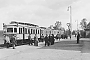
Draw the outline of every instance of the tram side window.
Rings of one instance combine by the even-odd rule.
[[[37,33],[37,28],[36,30],[36,35]]]
[[[39,35],[39,31],[38,29],[38,33]]]
[[[22,28],[19,28],[19,34],[22,34]]]
[[[6,33],[6,31],[7,30],[3,29],[3,32]]]
[[[28,29],[28,34],[30,34],[30,29]]]
[[[25,28],[25,34],[27,34],[27,28]]]
[[[31,28],[31,33],[32,35],[33,31]]]
[[[21,35],[22,33],[22,27],[21,29]]]
[[[50,33],[51,35],[51,30]]]
[[[35,28],[33,31],[33,34],[35,34]]]
[[[7,32],[13,32],[13,28],[7,28]]]
[[[41,34],[43,34],[43,30],[41,30]]]
[[[54,33],[55,34],[56,34],[55,30]]]
[[[47,35],[47,30],[46,33]]]
[[[17,28],[14,28],[14,32],[17,32]]]

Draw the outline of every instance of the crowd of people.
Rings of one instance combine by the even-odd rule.
[[[46,36],[43,36],[43,33],[40,38],[41,42],[45,42],[45,46],[54,45],[55,39],[53,38],[55,38],[53,34],[48,34],[50,35],[46,34]],[[5,41],[7,48],[9,48],[9,44],[12,43],[12,46],[14,50],[15,48],[16,43],[17,45],[15,35],[10,35],[12,36],[5,35],[4,38],[5,36]],[[31,35],[32,34],[29,34],[28,39],[29,43],[28,41],[29,45],[31,45],[38,46],[38,42],[39,42],[37,34],[35,34],[34,39],[35,40],[32,40]],[[77,43],[79,43],[80,35],[78,32],[77,37]]]
[[[45,46],[53,45],[54,43],[54,35],[53,34],[49,34],[49,37],[46,33],[46,36],[44,38],[43,33],[40,38],[41,42],[44,42],[45,40]],[[38,46],[38,42],[39,42],[37,35],[38,34],[35,34],[34,39],[34,46]],[[29,45],[33,45],[33,42],[31,38],[31,34],[30,33],[28,37],[29,43]]]
[[[45,46],[53,45],[54,43],[54,36],[55,35],[51,34],[48,36],[46,33],[45,40]]]
[[[15,35],[4,35],[5,38],[4,41],[5,39],[4,43],[7,47],[8,49],[11,43],[12,46],[14,50],[15,49],[16,41]]]

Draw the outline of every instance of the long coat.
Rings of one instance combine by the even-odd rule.
[[[34,46],[38,46],[38,37],[36,35],[34,38]]]
[[[5,37],[6,43],[10,43],[10,39],[9,36],[7,36]]]
[[[77,40],[81,39],[80,38],[80,34],[78,32],[77,36]]]
[[[77,37],[77,43],[79,43],[80,35],[78,32]]]
[[[49,40],[48,36],[45,36],[45,42],[49,42]]]
[[[34,36],[34,41],[38,41],[38,37],[36,36]]]
[[[11,43],[16,45],[16,41],[15,37],[11,37],[10,42],[11,40]]]

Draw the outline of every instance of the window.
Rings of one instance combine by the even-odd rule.
[[[35,28],[33,31],[33,34],[35,34]]]
[[[28,29],[28,34],[30,34],[30,29]]]
[[[56,34],[55,30],[54,33],[55,34]]]
[[[47,30],[46,33],[47,35]]]
[[[25,34],[27,34],[27,28],[25,28]]]
[[[20,27],[19,29],[19,35],[20,33]]]
[[[3,32],[6,33],[6,29],[4,27]]]
[[[37,33],[37,28],[36,30],[36,35]]]
[[[7,28],[7,32],[13,32],[13,28]]]
[[[19,28],[19,34],[22,34],[22,28]]]
[[[38,29],[38,33],[39,35],[39,31]]]
[[[14,32],[17,32],[17,28],[14,28]]]
[[[21,29],[21,35],[22,33],[22,27]]]
[[[50,33],[51,35],[51,30]]]
[[[43,30],[41,30],[41,34],[43,34]]]
[[[32,35],[33,31],[31,28],[31,33]]]

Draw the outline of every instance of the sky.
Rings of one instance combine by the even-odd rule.
[[[70,21],[70,11],[67,11],[69,5],[70,6],[72,7],[72,29],[74,29],[72,30],[77,29],[77,22],[74,21],[78,20],[78,25],[80,21],[84,18],[86,18],[89,23],[90,19],[90,0],[0,0],[0,30],[4,29],[3,28],[3,23],[7,24],[11,22],[11,21],[26,22],[35,24],[40,26],[49,27],[50,25],[54,25],[56,21],[60,21],[62,22],[62,26],[66,29],[67,29],[67,27],[66,23],[69,23]]]

